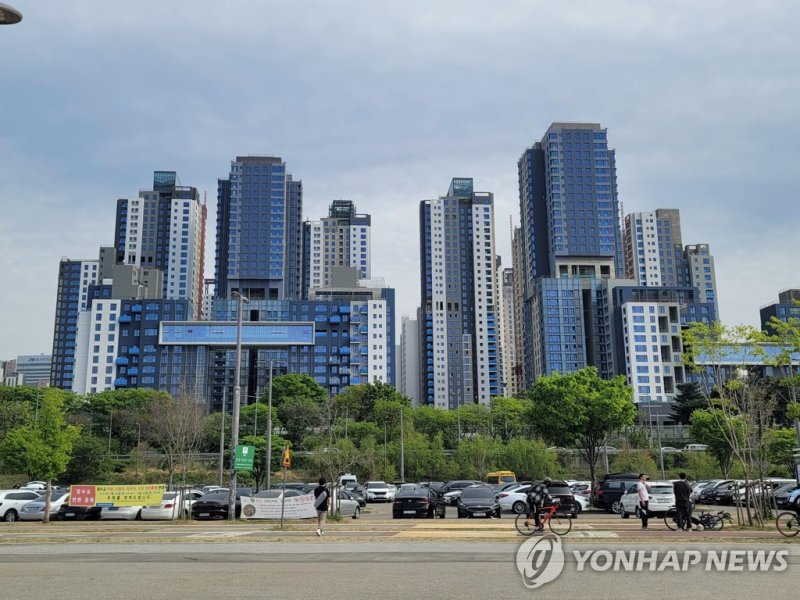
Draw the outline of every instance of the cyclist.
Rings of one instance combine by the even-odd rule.
[[[549,498],[547,491],[547,487],[551,482],[550,477],[545,477],[542,481],[537,483],[532,486],[526,498],[528,506],[528,517],[525,522],[526,527],[530,525],[530,515],[533,513],[537,533],[543,531],[543,526],[540,517],[540,511],[545,505]]]
[[[790,494],[787,500],[787,505],[789,508],[794,510],[799,520],[800,518],[800,487],[798,487]]]

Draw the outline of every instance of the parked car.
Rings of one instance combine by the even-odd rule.
[[[620,500],[629,485],[638,481],[638,474],[633,474],[623,473],[621,474],[613,474],[613,478],[609,478],[605,479],[598,484],[593,503],[595,507],[606,510],[613,513],[619,513],[620,507]]]
[[[557,512],[559,516],[577,517],[579,510],[578,505],[575,499],[575,496],[566,481],[558,480],[553,480],[547,486],[547,494],[554,499],[559,499],[559,506]]]
[[[710,486],[715,484],[717,480],[709,480],[705,481],[700,481],[692,483],[692,492],[690,498],[692,502],[697,503],[699,496],[702,491]]]
[[[458,518],[471,518],[475,517],[492,518],[501,518],[501,508],[490,486],[486,485],[476,485],[464,488],[457,502],[457,512]]]
[[[366,499],[367,502],[390,502],[390,491],[387,484],[382,481],[367,481],[365,485]]]
[[[659,516],[663,516],[671,508],[675,506],[674,485],[668,481],[652,481],[647,484],[649,488],[650,498],[648,508],[648,514]],[[620,508],[619,513],[622,518],[628,518],[632,515],[639,516],[639,505],[638,484],[629,482],[625,491],[620,500]]]
[[[37,500],[42,497],[42,493],[38,491],[22,489],[14,489],[10,490],[4,490],[0,491],[0,518],[6,522],[13,522],[18,520],[21,509],[28,503]]]
[[[527,495],[530,490],[531,484],[526,484],[501,493],[496,496],[502,510],[506,510],[518,514],[522,514],[528,511],[527,499]]]
[[[718,479],[720,480],[715,480],[701,490],[697,497],[696,503],[708,505],[713,503],[712,498],[718,487],[734,483],[734,480],[726,479]]]
[[[359,500],[354,497],[351,493],[343,489],[339,491],[339,507],[340,515],[345,516],[350,516],[354,519],[360,518],[361,510],[361,506]]]
[[[774,491],[774,497],[776,505],[778,509],[785,509],[790,508],[788,504],[788,499],[792,492],[798,489],[800,486],[793,482],[791,483],[785,484]]]
[[[261,490],[260,492],[256,493],[254,497],[261,498],[286,498],[304,495],[302,491],[295,489],[280,489],[272,488],[267,490]]]
[[[438,491],[443,495],[444,502],[448,505],[456,505],[459,497],[465,488],[474,485],[482,485],[486,486],[488,484],[474,480],[451,480],[440,487]]]
[[[140,520],[143,506],[113,506],[111,507],[102,507],[100,513],[100,520]]]
[[[432,488],[419,486],[417,487],[404,488],[399,490],[393,502],[392,511],[392,515],[394,519],[420,517],[424,518],[445,517],[445,504],[442,495]]]
[[[686,452],[701,451],[705,451],[708,449],[708,445],[700,444],[694,443],[696,444],[689,444],[685,445],[683,451]]]
[[[42,521],[44,517],[46,502],[46,497],[40,497],[37,499],[24,504],[18,514],[19,521]],[[61,490],[58,490],[51,493],[50,513],[50,519],[55,519],[62,504],[69,499],[69,493]]]
[[[196,501],[192,507],[191,514],[193,519],[200,520],[223,520],[228,518],[229,510],[229,490],[216,490],[205,495]],[[241,495],[250,496],[254,494],[251,488],[238,488],[236,492],[235,503],[235,517],[239,519],[241,512]]]
[[[590,498],[586,495],[575,493],[574,496],[576,504],[576,513],[578,514],[591,507],[591,503]]]
[[[141,520],[171,520],[179,518],[189,518],[191,514],[191,508],[195,501],[204,495],[198,490],[185,490],[179,491],[165,492],[159,505],[143,507],[141,511]]]
[[[91,507],[77,506],[71,506],[66,502],[64,502],[56,515],[57,520],[63,520],[67,521],[72,520],[99,520],[100,516],[101,508],[96,506]]]

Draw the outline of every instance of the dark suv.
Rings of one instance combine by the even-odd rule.
[[[593,506],[606,510],[609,512],[618,513],[620,508],[620,500],[625,491],[630,485],[638,480],[638,475],[631,473],[618,473],[616,474],[608,474],[598,485],[593,501]]]
[[[556,513],[561,516],[567,516],[573,518],[577,518],[578,510],[578,506],[573,493],[570,487],[565,481],[553,480],[547,486],[547,494],[554,499],[559,499],[559,507]]]

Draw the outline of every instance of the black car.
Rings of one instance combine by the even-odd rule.
[[[620,501],[622,496],[629,485],[638,481],[638,474],[633,474],[624,473],[622,474],[612,474],[598,484],[592,506],[616,513],[620,510]]]
[[[715,484],[705,487],[700,493],[697,499],[697,504],[707,505],[716,504],[717,499],[717,495],[724,491],[732,489],[734,484],[736,483],[735,480],[718,480]]]
[[[475,485],[488,485],[481,482],[473,480],[453,480],[447,482],[437,490],[443,497],[446,504],[452,505],[456,505],[461,492],[466,488]]]
[[[551,498],[559,500],[559,507],[557,511],[558,516],[564,516],[576,518],[579,511],[579,506],[569,485],[566,481],[554,480],[547,485],[547,493]]]
[[[65,503],[61,505],[58,511],[53,517],[57,520],[99,520],[101,513],[101,507],[96,507],[70,506]]]
[[[192,507],[191,514],[193,519],[200,520],[224,520],[228,518],[229,512],[229,490],[217,490],[209,493],[196,500]],[[241,514],[241,495],[249,496],[253,495],[251,488],[238,488],[235,501],[235,517],[239,518]]]
[[[474,517],[493,518],[501,518],[501,508],[495,497],[494,491],[489,485],[475,485],[464,489],[457,501],[457,510],[458,518],[470,518]]]
[[[392,513],[393,518],[411,518],[420,517],[424,518],[445,517],[445,504],[440,494],[435,490],[425,487],[408,487],[398,491],[393,502]]]
[[[775,502],[778,509],[782,509],[793,508],[788,505],[788,498],[799,486],[793,483],[785,484],[774,491]]]

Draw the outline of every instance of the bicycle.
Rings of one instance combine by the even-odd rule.
[[[732,516],[727,511],[720,511],[715,515],[701,510],[697,516],[692,515],[692,525],[701,525],[706,530],[712,531],[721,530],[724,526],[724,521],[727,520],[732,524]],[[664,516],[664,522],[667,528],[672,531],[677,530],[677,508],[670,508]]]
[[[796,513],[788,511],[779,513],[775,523],[778,531],[785,537],[796,537],[800,532],[800,519]]]
[[[552,505],[538,509],[542,529],[546,523],[552,533],[560,536],[565,535],[571,531],[572,525],[572,521],[569,516],[562,518],[558,516],[557,511],[559,504],[556,500]],[[518,532],[523,535],[529,536],[536,532],[537,528],[534,519],[534,510],[526,514],[517,514],[515,521],[515,526]]]

